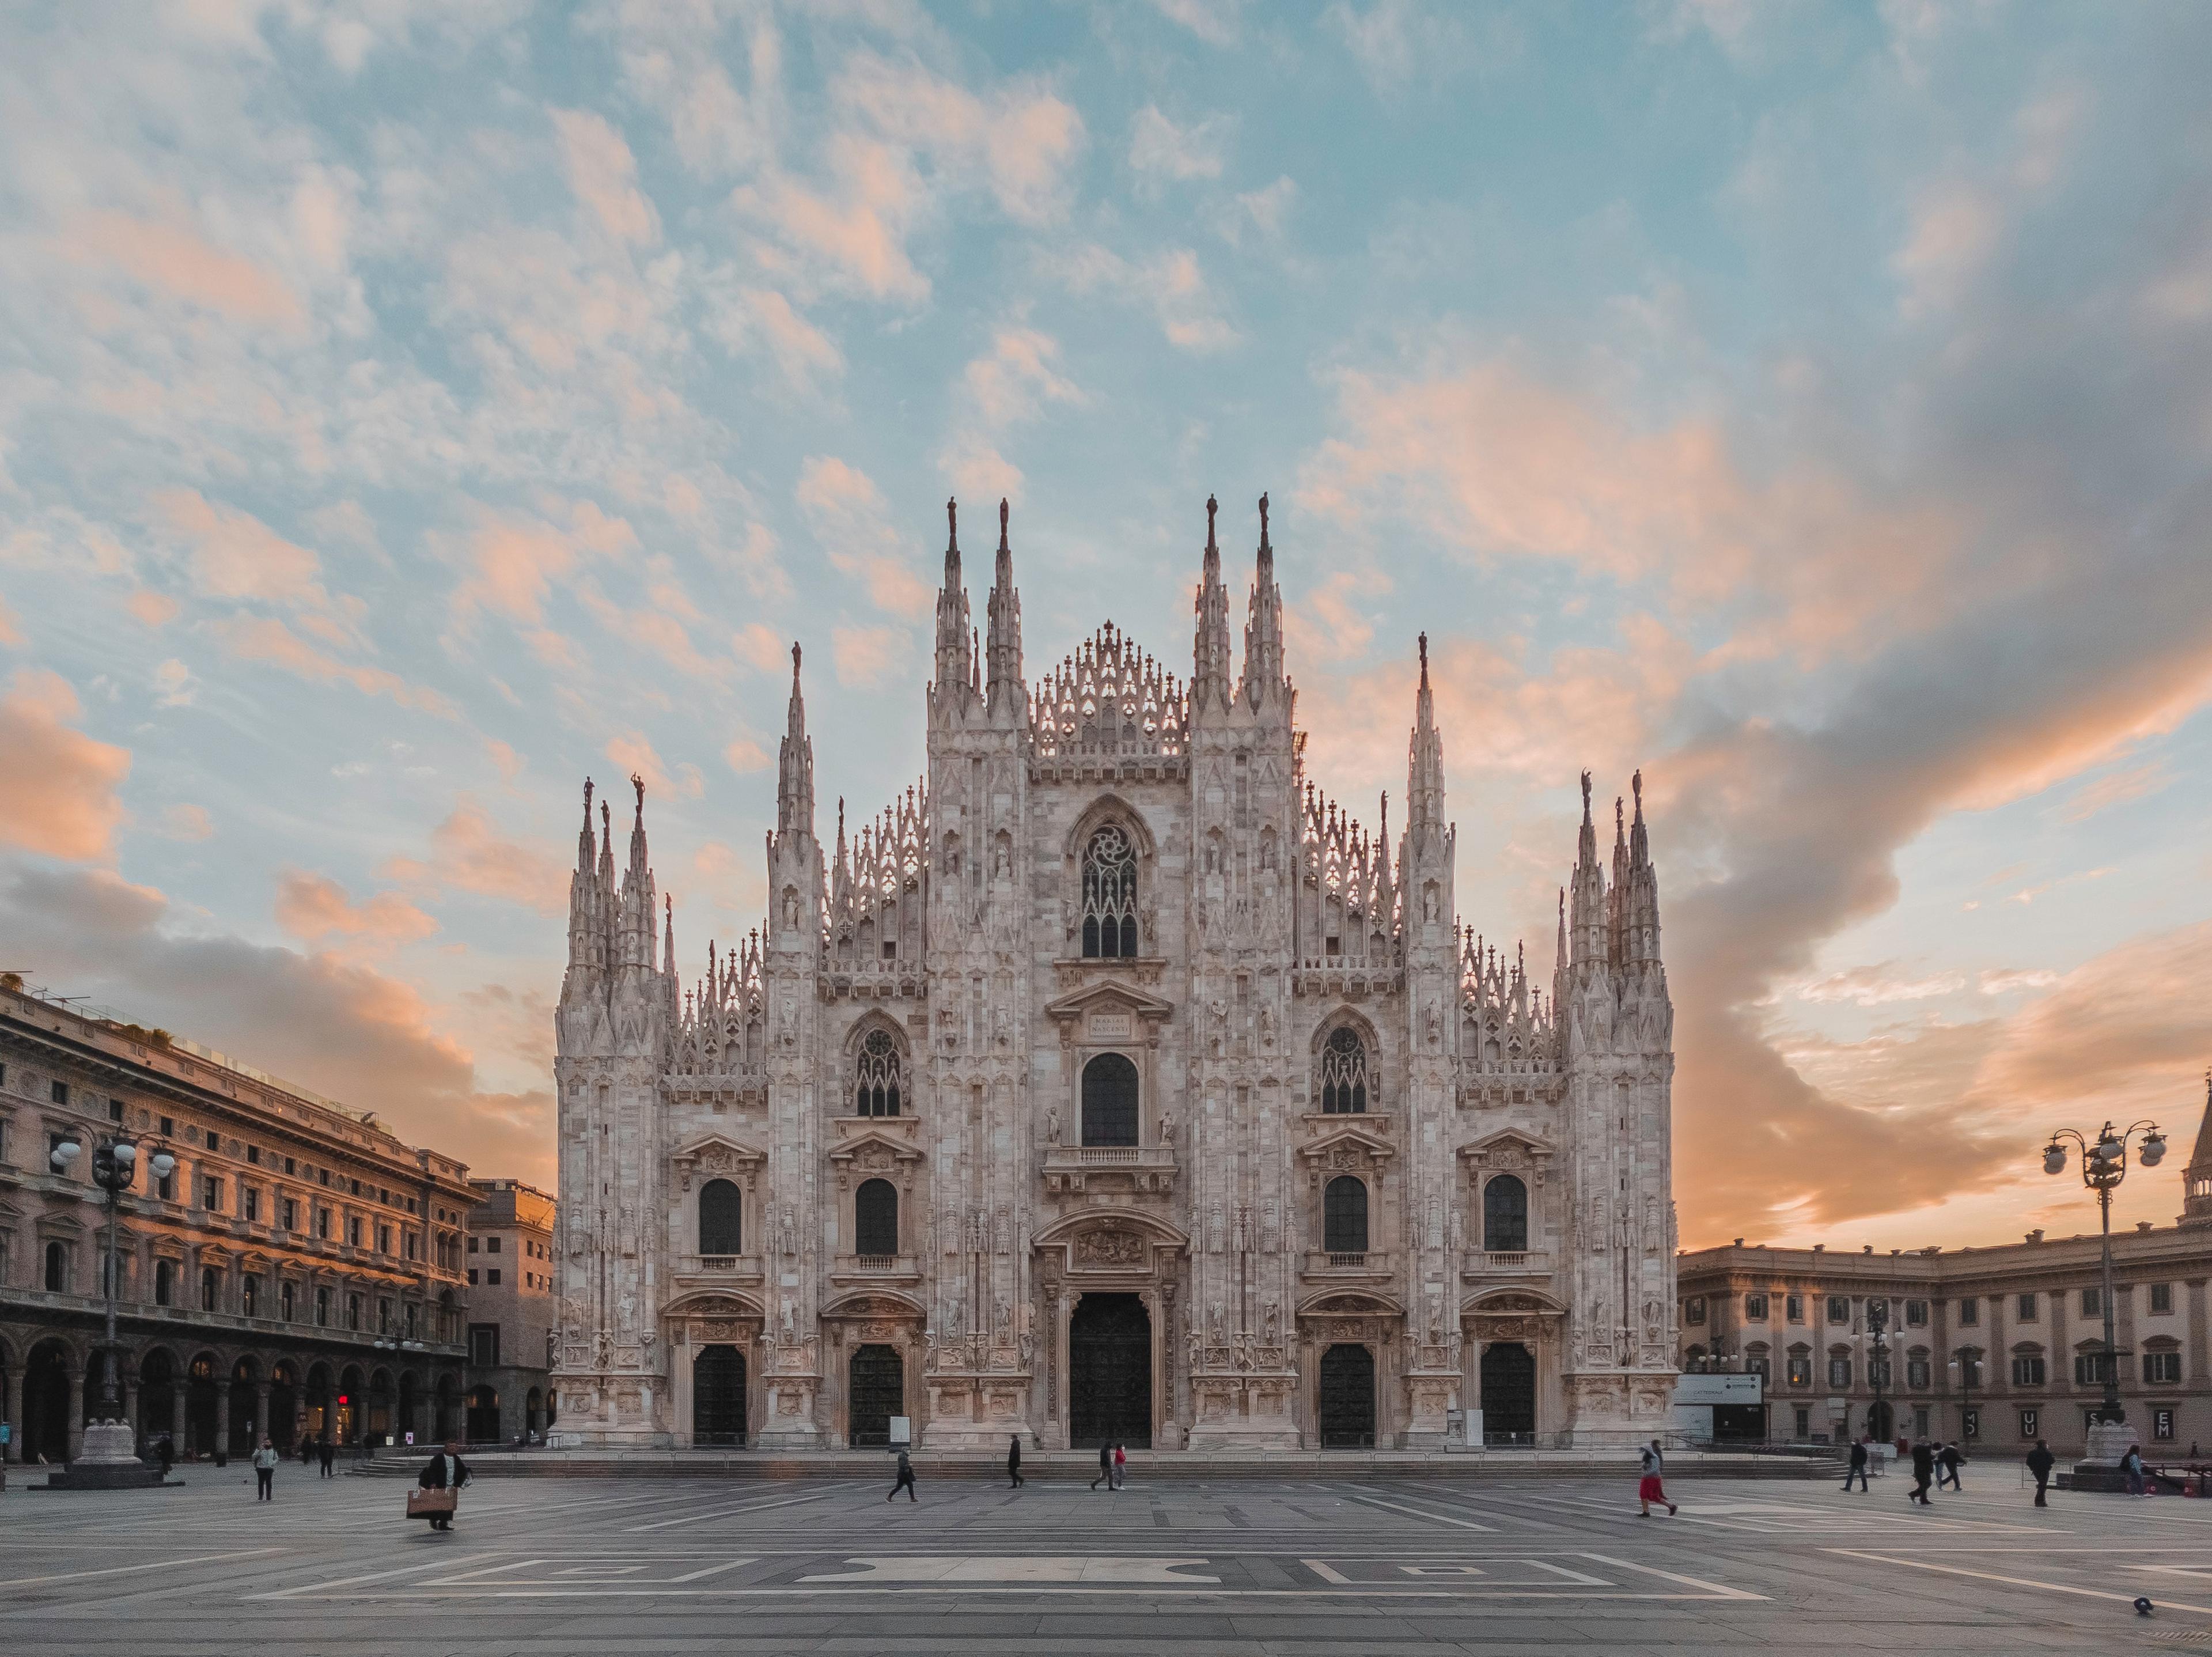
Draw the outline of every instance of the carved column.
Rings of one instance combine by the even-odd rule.
[[[81,1453],[82,1439],[85,1373],[81,1367],[72,1367],[68,1373],[67,1435],[67,1459],[74,1463]]]
[[[229,1449],[229,1393],[232,1382],[228,1378],[219,1378],[214,1383],[216,1399],[216,1415],[213,1453],[219,1459],[227,1458]]]

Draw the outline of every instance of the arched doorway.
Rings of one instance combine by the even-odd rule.
[[[234,1365],[228,1399],[228,1453],[241,1459],[249,1458],[258,1445],[255,1411],[258,1403],[258,1369],[252,1357],[240,1357]]]
[[[335,1441],[343,1446],[353,1446],[359,1442],[359,1426],[366,1410],[363,1374],[358,1367],[348,1366],[340,1375],[335,1412],[336,1418]]]
[[[695,1359],[693,1371],[693,1437],[695,1445],[741,1447],[746,1442],[746,1366],[743,1354],[732,1345],[720,1344],[705,1347]]]
[[[173,1429],[175,1391],[178,1384],[176,1359],[167,1349],[156,1347],[147,1351],[140,1359],[139,1410],[139,1429],[142,1440],[149,1444]]]
[[[366,1416],[366,1429],[369,1444],[377,1445],[389,1442],[392,1422],[392,1408],[393,1395],[392,1377],[388,1370],[380,1368],[373,1373],[369,1381]]]
[[[1876,1441],[1887,1441],[1894,1437],[1894,1411],[1887,1400],[1879,1400],[1869,1405],[1866,1418],[1866,1433]]]
[[[854,1447],[888,1445],[890,1416],[906,1414],[903,1401],[903,1362],[895,1348],[885,1344],[866,1344],[854,1350],[848,1367],[848,1443]]]
[[[276,1448],[289,1453],[297,1441],[299,1394],[295,1368],[291,1362],[280,1362],[272,1368],[268,1419],[264,1427]]]
[[[210,1457],[214,1452],[217,1433],[218,1404],[216,1383],[216,1361],[213,1354],[202,1354],[191,1360],[187,1373],[185,1454]]]
[[[319,1362],[310,1368],[307,1376],[303,1431],[309,1441],[319,1442],[332,1435],[334,1429],[333,1404],[331,1372],[327,1365]]]
[[[395,1432],[401,1442],[410,1445],[421,1440],[424,1429],[421,1417],[422,1393],[421,1378],[415,1371],[403,1371],[398,1379],[398,1414]]]
[[[1072,1446],[1080,1449],[1110,1443],[1150,1447],[1152,1419],[1151,1324],[1142,1297],[1133,1293],[1085,1293],[1070,1322],[1069,1364]]]
[[[1375,1368],[1372,1355],[1364,1344],[1340,1343],[1328,1348],[1321,1360],[1318,1380],[1318,1424],[1322,1448],[1373,1448],[1376,1441],[1376,1411]]]
[[[1486,1345],[1480,1360],[1480,1380],[1484,1436],[1486,1444],[1533,1447],[1535,1427],[1535,1360],[1527,1347],[1518,1343],[1501,1342]]]
[[[466,1437],[471,1443],[496,1443],[502,1437],[499,1394],[495,1388],[483,1383],[468,1394],[466,1414]]]
[[[45,1342],[31,1349],[23,1383],[24,1426],[21,1457],[27,1463],[44,1462],[58,1465],[68,1459],[70,1437],[68,1352],[60,1342]]]

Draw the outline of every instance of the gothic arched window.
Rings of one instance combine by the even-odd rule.
[[[880,1027],[870,1031],[863,1039],[856,1063],[855,1115],[868,1117],[898,1117],[901,1113],[900,1079],[901,1058],[898,1045],[890,1032]]]
[[[864,1257],[891,1257],[898,1254],[898,1194],[890,1180],[872,1178],[860,1184],[854,1195],[855,1253]]]
[[[1321,1069],[1322,1110],[1326,1113],[1365,1113],[1368,1098],[1368,1066],[1366,1047],[1356,1031],[1347,1026],[1340,1026],[1331,1033],[1324,1045]]]
[[[742,1198],[738,1186],[729,1179],[717,1179],[708,1181],[701,1190],[698,1208],[698,1252],[703,1256],[735,1256],[742,1253]]]
[[[1082,861],[1083,923],[1082,953],[1085,958],[1127,958],[1138,954],[1136,852],[1126,832],[1116,825],[1107,825],[1091,835]]]
[[[1139,1075],[1135,1065],[1124,1055],[1109,1052],[1097,1055],[1086,1064],[1082,1075],[1081,1142],[1084,1146],[1136,1146],[1139,1142]]]
[[[1483,1191],[1484,1248],[1489,1252],[1522,1252],[1528,1249],[1528,1203],[1526,1185],[1517,1176],[1499,1175],[1488,1181]]]
[[[1331,1179],[1324,1191],[1324,1250],[1330,1254],[1365,1253],[1368,1248],[1368,1192],[1364,1182],[1349,1174]]]

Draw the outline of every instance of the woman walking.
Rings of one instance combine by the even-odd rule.
[[[1639,1453],[1641,1467],[1639,1483],[1640,1517],[1650,1517],[1650,1503],[1658,1502],[1666,1507],[1669,1516],[1674,1515],[1678,1508],[1667,1496],[1663,1488],[1663,1459],[1659,1440],[1655,1439]]]

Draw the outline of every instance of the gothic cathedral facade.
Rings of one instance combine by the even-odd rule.
[[[796,649],[768,862],[768,924],[684,987],[648,858],[641,786],[621,870],[609,811],[586,796],[557,1029],[562,1308],[556,1376],[562,1442],[594,1447],[880,1445],[903,1416],[921,1447],[1143,1446],[1212,1449],[1624,1444],[1667,1429],[1676,1348],[1670,1124],[1672,1020],[1641,798],[1601,862],[1589,791],[1549,987],[1459,924],[1442,760],[1424,640],[1401,830],[1368,832],[1305,776],[1264,502],[1238,673],[1210,501],[1191,674],[1182,684],[1109,624],[1036,684],[1026,681],[1005,506],[982,637],[973,631],[953,526],[938,605],[926,776],[869,825],[822,844]]]

